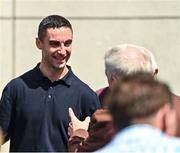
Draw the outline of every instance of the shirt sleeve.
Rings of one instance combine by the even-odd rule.
[[[81,102],[81,106],[82,116],[81,115],[82,119],[81,117],[80,120],[84,120],[87,116],[90,116],[91,118],[92,115],[96,110],[101,108],[101,105],[99,99],[96,94],[95,92],[91,92],[87,94],[82,96]]]
[[[5,136],[5,140],[6,142],[9,138],[10,134],[10,127],[12,112],[12,100],[10,96],[10,92],[8,86],[6,86],[3,91],[0,103],[0,126],[2,130],[3,134]]]

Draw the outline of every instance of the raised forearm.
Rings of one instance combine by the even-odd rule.
[[[4,140],[4,135],[2,129],[0,127],[0,146],[3,144]]]
[[[74,131],[70,138],[69,137],[68,146],[69,152],[78,152],[79,148],[80,147],[82,146],[82,142],[86,140],[86,139],[89,135],[87,131],[83,129],[79,129],[75,131]]]

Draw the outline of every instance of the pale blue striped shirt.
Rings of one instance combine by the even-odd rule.
[[[149,125],[143,124],[137,124],[128,127],[120,131],[114,138],[111,142],[101,149],[100,149],[95,152],[102,153],[110,152],[113,153],[180,153],[180,139],[175,137],[171,137],[160,131],[160,130],[153,127]]]

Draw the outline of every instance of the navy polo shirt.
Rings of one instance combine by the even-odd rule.
[[[41,151],[45,152],[49,151],[54,152],[67,151],[67,143],[68,137],[67,133],[68,125],[70,120],[68,112],[68,108],[72,107],[76,115],[80,120],[84,120],[86,116],[91,116],[94,112],[94,111],[100,107],[99,101],[95,93],[84,83],[74,75],[70,67],[68,72],[66,76],[60,80],[52,82],[42,74],[39,68],[39,64],[35,68],[8,83],[4,89],[2,95],[0,106],[0,126],[6,136],[6,140],[10,138],[10,151],[12,152],[16,151],[31,152],[41,152]]]

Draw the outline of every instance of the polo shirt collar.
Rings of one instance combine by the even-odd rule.
[[[43,72],[41,72],[39,67],[40,63],[39,62],[33,70],[34,70],[34,76],[36,81],[38,81],[42,80],[46,78],[42,73]]]
[[[54,82],[62,82],[69,86],[70,86],[73,80],[73,77],[74,75],[72,71],[70,66],[67,65],[68,70],[69,70],[67,74],[61,79],[57,81]],[[45,76],[44,76],[39,67],[40,63],[38,63],[36,67],[35,66],[34,71],[35,75],[34,76],[36,81],[44,80],[45,79],[49,79]]]
[[[70,66],[67,65],[67,67],[69,70],[67,74],[61,79],[58,81],[63,81],[66,85],[70,86],[72,83],[74,74],[73,73]]]

